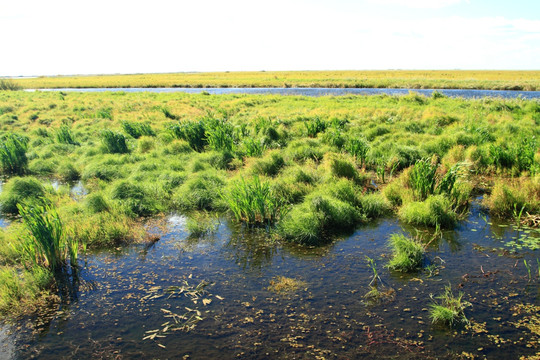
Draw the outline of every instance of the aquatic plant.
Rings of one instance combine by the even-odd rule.
[[[531,267],[526,260],[525,258],[523,261],[523,262],[528,274],[528,282],[531,282],[532,280]],[[538,262],[538,259],[537,260]]]
[[[404,272],[412,272],[417,270],[422,267],[425,250],[424,246],[415,239],[408,238],[402,234],[394,234],[390,236],[389,242],[392,250],[392,258],[388,264],[388,269]]]
[[[118,154],[123,154],[129,152],[127,145],[125,136],[119,133],[114,132],[110,130],[103,130],[101,134],[102,138],[102,142],[107,153]]]
[[[26,154],[28,141],[27,137],[22,136],[11,133],[9,133],[0,137],[0,164],[2,173],[7,175],[16,174],[20,175],[25,173],[27,169],[28,161]]]
[[[254,176],[248,180],[244,178],[233,183],[231,188],[223,196],[230,210],[238,221],[243,221],[250,224],[263,223],[272,223],[278,220],[283,214],[285,210],[283,201],[276,197],[268,181],[261,181],[258,176]]]
[[[54,272],[58,271],[63,267],[69,264],[73,267],[77,266],[78,241],[66,234],[63,224],[55,208],[50,205],[25,205],[17,204],[18,209],[26,229],[28,230],[23,246],[24,251],[28,259],[32,260],[35,264],[44,266],[50,269]]]
[[[268,286],[267,290],[275,293],[280,294],[288,293],[296,291],[301,288],[305,288],[307,284],[305,281],[300,280],[283,276],[276,276],[270,281],[270,285]]]
[[[306,203],[293,207],[278,224],[277,229],[281,237],[288,241],[308,245],[316,245],[325,241],[321,238],[324,225],[324,218],[322,213],[315,211]]]
[[[44,201],[45,189],[39,180],[33,177],[14,177],[7,182],[0,196],[0,211],[4,213],[13,214],[18,214],[18,205],[24,202],[28,203],[30,202],[41,203]]]
[[[440,299],[440,303],[435,302],[430,304],[429,313],[432,323],[450,327],[452,328],[469,323],[465,315],[464,309],[471,304],[463,300],[463,293],[459,292],[457,296],[453,294],[450,286],[446,286],[443,294],[435,298]]]

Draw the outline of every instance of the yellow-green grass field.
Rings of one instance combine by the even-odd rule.
[[[157,87],[182,87],[193,88],[216,87],[312,87],[335,88],[395,88],[428,89],[432,88],[445,89],[474,89],[519,90],[534,91],[540,89],[540,71],[470,71],[448,70],[429,71],[423,70],[408,71],[402,70],[390,70],[388,71],[280,71],[238,72],[176,73],[85,76],[65,76],[43,77],[16,80],[18,84],[26,89],[39,88],[72,88]]]

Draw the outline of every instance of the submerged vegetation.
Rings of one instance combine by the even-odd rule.
[[[430,98],[413,94],[402,96],[352,96],[311,98],[292,96],[201,95],[140,93],[105,93],[1,92],[0,97],[0,161],[3,186],[0,198],[0,211],[8,216],[22,215],[0,231],[0,311],[5,313],[14,303],[27,303],[54,292],[56,270],[77,264],[77,254],[87,248],[112,247],[144,239],[144,218],[177,211],[188,215],[187,228],[192,237],[210,236],[216,232],[222,216],[247,229],[264,232],[272,243],[289,242],[293,246],[322,246],[372,221],[394,215],[406,226],[420,227],[421,232],[454,228],[467,212],[470,201],[479,190],[487,192],[482,203],[493,214],[503,217],[519,216],[519,222],[540,210],[540,152],[536,139],[540,134],[540,108],[539,101],[487,99],[464,100],[435,95]],[[391,236],[392,256],[387,268],[402,272],[420,271],[424,263],[425,245],[401,235]],[[462,297],[454,298],[447,292],[431,313],[433,321],[452,325],[463,320]],[[80,181],[87,194],[79,199],[63,186],[52,188],[49,180]],[[281,292],[277,287],[305,287],[289,278],[283,277],[272,280],[272,291]],[[390,292],[372,284],[369,299]]]

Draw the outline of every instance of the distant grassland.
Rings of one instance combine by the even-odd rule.
[[[241,72],[184,73],[117,75],[44,77],[16,80],[23,88],[63,88],[170,87],[202,88],[209,87],[312,87],[335,88],[401,88],[424,89],[428,88],[447,89],[483,89],[506,90],[522,90],[531,91],[540,90],[540,71],[396,71],[321,71]]]

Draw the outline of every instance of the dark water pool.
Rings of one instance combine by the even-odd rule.
[[[379,95],[383,94],[394,95],[406,95],[412,92],[428,96],[431,96],[435,89],[402,89],[380,88],[62,88],[58,89],[52,89],[26,90],[31,91],[98,92],[143,92],[166,93],[178,92],[191,93],[197,93],[206,92],[213,95],[226,94],[260,94],[291,95],[314,96],[314,97],[331,95],[335,96],[350,95]],[[492,97],[499,98],[513,98],[536,99],[540,98],[540,91],[519,91],[495,90],[454,89],[437,89],[441,94],[451,97],[474,98]]]
[[[509,224],[496,222],[484,216],[476,203],[467,219],[454,230],[434,238],[425,231],[424,236],[430,243],[428,254],[429,268],[411,276],[389,272],[385,267],[389,253],[387,242],[389,234],[412,231],[393,219],[386,219],[360,228],[351,235],[322,248],[309,249],[272,243],[264,230],[246,229],[223,219],[216,234],[201,239],[187,236],[184,216],[172,215],[163,219],[164,235],[153,245],[140,244],[113,251],[90,254],[81,260],[84,264],[80,276],[81,280],[71,298],[41,314],[0,330],[0,337],[5,349],[2,356],[7,359],[116,358],[264,359],[268,358],[299,359],[401,358],[406,359],[427,358],[452,359],[469,356],[513,359],[539,352],[539,336],[524,325],[534,322],[521,305],[540,306],[538,277],[534,273],[539,250],[529,246],[516,251],[504,244],[514,238],[537,242],[540,236],[536,230],[516,230]],[[465,310],[472,327],[451,331],[432,325],[427,308],[449,283],[456,294],[460,290],[471,305]],[[365,298],[373,274],[366,261],[366,256],[373,258],[388,296],[372,303]],[[199,310],[201,319],[189,332],[168,330],[175,324],[173,314],[192,316]],[[277,292],[270,287],[277,275],[301,281],[300,288],[287,292]],[[182,287],[188,293],[201,283],[206,284],[205,293],[194,295],[165,292],[171,286]],[[533,279],[529,281],[523,259],[533,265]]]

